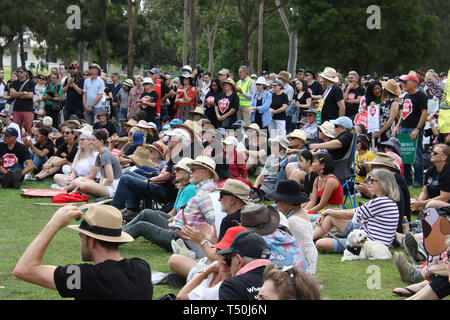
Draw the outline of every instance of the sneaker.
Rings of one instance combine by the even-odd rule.
[[[415,272],[415,268],[414,265],[407,261],[405,254],[401,252],[395,252],[394,254],[394,258],[395,264],[400,274],[402,282],[410,283],[414,282],[412,278]]]
[[[180,248],[178,244],[175,240],[172,239],[171,242],[171,247],[174,254],[179,254],[180,250]]]
[[[32,176],[33,175],[29,173],[25,175],[24,178],[25,181],[36,181],[37,179]]]
[[[123,220],[126,220],[127,222],[131,221],[134,217],[136,217],[138,213],[137,212],[126,208],[121,211],[122,213]]]
[[[58,185],[58,184],[55,183],[50,186],[52,188],[50,189],[57,190],[64,190],[67,188]]]
[[[422,250],[420,245],[419,240],[417,240],[411,232],[408,232],[403,239],[403,246],[408,254],[411,258],[416,264],[426,260],[428,258],[427,257],[426,253]]]

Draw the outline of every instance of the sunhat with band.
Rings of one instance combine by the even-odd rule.
[[[267,207],[261,204],[250,204],[243,207],[241,211],[241,226],[245,227],[248,230],[254,231],[262,236],[270,234],[274,232],[277,228],[279,224],[280,218],[278,210],[271,206]]]
[[[177,168],[182,169],[189,173],[191,172],[191,169],[187,165],[193,161],[191,158],[186,157],[184,158],[183,158],[175,165],[172,167],[175,169]]]
[[[319,126],[319,128],[324,135],[328,137],[333,139],[335,138],[334,131],[334,126],[331,122],[327,121],[326,121]]]
[[[127,80],[123,81],[123,85],[125,85],[131,88],[135,87],[134,86],[134,83],[132,79],[125,79]]]
[[[384,89],[396,96],[400,96],[402,92],[399,86],[395,80],[393,79],[391,79],[385,82],[382,82],[382,85]]]
[[[150,151],[144,147],[138,147],[133,154],[128,156],[136,165],[138,167],[144,166],[144,165],[152,167],[157,167],[157,165],[151,160],[150,159]]]
[[[236,86],[234,80],[229,78],[226,79],[221,81],[220,84],[223,90],[224,84],[226,84],[227,83],[231,85],[234,92],[236,90]]]
[[[246,204],[248,204],[252,203],[250,196],[250,187],[245,183],[239,180],[233,179],[227,179],[225,183],[222,187],[217,189],[222,193],[232,195],[241,200]]]
[[[107,242],[122,243],[131,242],[134,240],[132,236],[122,230],[122,213],[115,207],[108,205],[91,204],[85,215],[80,225],[70,225],[67,227],[93,238]]]
[[[274,201],[283,201],[291,204],[298,205],[309,201],[310,199],[305,195],[301,191],[300,185],[296,181],[292,180],[283,180],[278,183],[275,191],[271,193],[266,195],[267,198]]]
[[[385,153],[379,152],[375,153],[375,158],[371,161],[370,162],[366,162],[366,164],[375,165],[379,165],[387,167],[392,169],[398,172],[399,173],[401,172],[399,167],[397,166],[395,162],[395,158]]]
[[[202,118],[207,119],[208,119],[205,115],[205,113],[203,109],[204,108],[198,107],[197,106],[194,110],[189,112],[189,116],[194,117],[195,114],[196,116],[196,114],[201,116]]]
[[[339,78],[337,72],[334,68],[328,67],[326,67],[323,72],[319,74],[321,77],[329,81],[334,83],[338,83],[339,82]]]
[[[214,177],[214,181],[219,179],[219,177],[215,170],[216,168],[216,164],[214,160],[206,156],[198,156],[190,163],[186,165],[191,169],[192,172],[192,166],[194,165],[202,167],[206,169],[212,173]]]

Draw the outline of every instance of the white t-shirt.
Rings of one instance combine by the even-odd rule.
[[[78,161],[75,167],[73,165],[72,167],[75,171],[78,177],[83,177],[88,176],[90,172],[92,167],[94,166],[96,158],[98,154],[98,152],[94,152],[90,157],[85,158]]]
[[[210,288],[210,284],[212,280],[214,274],[210,273],[206,279],[202,281],[200,285],[198,286],[189,293],[188,296],[190,300],[219,300],[219,289],[222,282],[217,283],[215,286],[211,287]]]

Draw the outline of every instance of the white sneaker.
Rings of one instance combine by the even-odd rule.
[[[172,239],[171,242],[171,246],[174,254],[179,254],[180,250],[180,248],[178,244],[175,240]]]
[[[36,181],[36,178],[33,177],[32,174],[29,173],[24,176],[24,180],[29,181]]]
[[[51,189],[56,190],[64,190],[67,188],[57,185],[59,184],[54,183],[56,184],[52,184],[51,187]]]

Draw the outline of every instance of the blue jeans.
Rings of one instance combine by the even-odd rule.
[[[414,183],[424,186],[423,185],[424,159],[423,140],[424,129],[421,129],[416,139],[418,139],[415,162],[414,165]],[[408,185],[412,185],[413,182],[411,168],[411,164],[404,164],[404,171],[405,179]],[[400,128],[400,134],[411,134],[414,128]]]
[[[150,178],[154,176],[159,174],[159,169],[157,168],[152,167],[144,165],[139,168],[135,169],[134,172],[138,174],[147,177],[145,178]]]
[[[48,161],[48,157],[47,156],[43,157],[40,157],[33,153],[31,153],[32,159],[33,159],[33,163],[35,170],[34,172],[38,173],[43,170],[42,169],[43,165]]]
[[[360,229],[360,224],[350,221],[346,228],[342,234],[343,238],[339,238],[339,240],[342,244],[342,245],[339,242],[335,239],[332,240],[333,253],[342,253],[347,249],[341,246],[343,245],[347,247],[346,239],[347,237],[351,232],[352,231],[356,229]]]
[[[154,198],[165,198],[166,194],[162,185],[147,182],[149,181],[144,176],[127,171],[120,179],[111,205],[119,209],[127,208],[138,212],[140,200],[146,196],[150,196]]]

